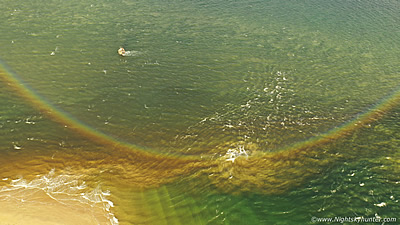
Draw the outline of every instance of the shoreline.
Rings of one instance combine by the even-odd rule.
[[[100,225],[112,224],[105,211],[98,205],[91,206],[72,199],[66,199],[58,200],[47,194],[44,190],[25,188],[23,189],[19,189],[2,191],[0,195],[0,225],[22,225],[26,224],[35,225],[79,225],[102,224]]]

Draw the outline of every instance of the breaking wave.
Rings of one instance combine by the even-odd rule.
[[[43,206],[42,209],[45,209],[45,205],[50,206],[49,212],[47,212],[50,217],[53,212],[60,212],[63,214],[76,214],[69,219],[71,219],[71,224],[78,222],[72,218],[75,216],[82,219],[79,224],[83,223],[87,224],[89,222],[95,224],[107,224],[116,225],[120,223],[111,211],[111,208],[115,205],[106,197],[110,196],[110,192],[102,190],[100,186],[92,188],[83,181],[81,176],[64,174],[56,175],[54,169],[45,175],[38,175],[37,178],[30,181],[22,178],[15,179],[3,178],[3,181],[10,183],[0,189],[0,202],[11,208],[15,205],[18,210],[13,213],[20,214],[19,209],[28,210],[33,207]],[[34,214],[33,217],[40,217],[41,215],[32,213],[33,211],[29,214]],[[20,218],[17,220],[26,220],[26,218]],[[63,224],[69,224],[68,222],[62,221]],[[36,221],[41,219],[34,218]],[[0,214],[3,214],[0,208]],[[41,212],[45,214],[46,212]]]

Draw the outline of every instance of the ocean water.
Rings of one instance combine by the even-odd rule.
[[[130,1],[126,0],[70,1],[48,0],[28,2],[0,0],[0,131],[0,207],[14,205],[13,214],[30,216],[4,219],[7,212],[0,210],[2,220],[22,224],[42,224],[54,214],[68,211],[72,215],[86,215],[84,222],[65,217],[63,224],[313,224],[320,218],[372,218],[376,219],[397,218],[400,211],[400,145],[399,94],[400,68],[400,3],[394,0],[286,1],[185,1]],[[130,53],[124,57],[118,56],[117,50],[122,46]],[[36,219],[32,208],[42,210]]]

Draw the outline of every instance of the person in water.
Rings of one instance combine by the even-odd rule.
[[[121,46],[118,50],[118,54],[122,56],[125,56],[126,52],[124,48],[122,47]]]

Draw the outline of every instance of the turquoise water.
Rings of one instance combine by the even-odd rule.
[[[398,205],[399,194],[398,109],[395,104],[399,81],[400,4],[396,1],[169,1],[87,1],[1,1],[0,26],[2,33],[0,48],[3,70],[0,97],[0,150],[4,163],[13,167],[1,170],[2,177],[31,176],[48,174],[51,169],[64,173],[83,174],[90,187],[100,184],[111,192],[110,199],[116,204],[112,211],[122,224],[308,224],[312,217],[396,217],[400,211]],[[346,130],[372,109],[382,110],[379,115]],[[120,46],[133,53],[123,58],[116,53]],[[318,138],[327,134],[333,136],[330,141],[317,143]],[[379,107],[387,99],[393,102],[392,107]]]

